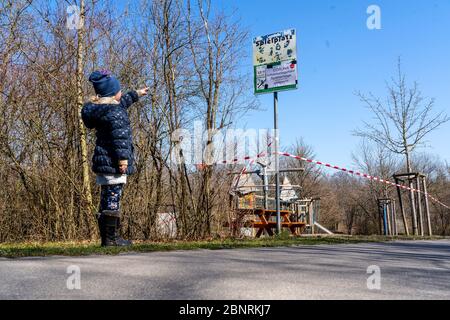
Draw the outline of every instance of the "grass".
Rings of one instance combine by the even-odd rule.
[[[212,250],[242,248],[279,247],[306,245],[333,244],[347,244],[367,242],[381,242],[395,240],[421,240],[426,239],[430,240],[442,239],[442,237],[423,238],[415,237],[400,237],[364,236],[314,236],[292,237],[284,234],[280,236],[272,238],[252,239],[229,239],[202,241],[181,241],[159,242],[144,242],[136,243],[131,247],[112,247],[104,248],[100,247],[98,242],[61,242],[41,243],[37,242],[9,243],[0,244],[0,257],[7,258],[14,258],[38,256],[74,256],[99,255],[115,255],[128,252],[145,252],[206,249]]]

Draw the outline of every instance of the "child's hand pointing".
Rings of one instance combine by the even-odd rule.
[[[148,94],[149,88],[147,87],[139,90],[137,90],[137,92],[140,97],[142,96],[146,96]]]

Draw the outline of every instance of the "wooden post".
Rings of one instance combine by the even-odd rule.
[[[377,202],[378,210],[379,220],[378,218],[379,224],[379,229],[380,235],[383,235],[383,219],[382,208],[380,200],[378,198]]]
[[[379,219],[377,219],[378,223],[378,227],[379,235],[383,235],[382,225],[381,212],[380,207],[380,203],[379,199],[377,199],[377,203],[378,213]]]
[[[393,216],[392,211],[392,200],[389,200],[388,205],[389,218],[390,228],[390,235],[393,236],[394,234]]]
[[[409,235],[409,231],[406,217],[405,212],[404,205],[403,207],[403,202],[402,198],[401,191],[400,187],[397,187],[397,191],[399,200],[399,204],[402,216],[404,227],[406,235]],[[394,177],[396,184],[399,184],[399,179],[395,177]]]
[[[417,216],[415,201],[415,197],[414,193],[411,189],[413,189],[413,184],[412,180],[409,175],[408,178],[408,185],[410,189],[409,194],[411,210],[412,212],[412,221],[413,235],[418,235],[418,231]]]
[[[425,198],[425,207],[427,218],[428,235],[431,236],[432,236],[432,232],[430,215],[429,206],[428,195],[427,190],[426,179],[424,175],[422,178],[424,194]]]
[[[388,235],[392,235],[391,215],[390,208],[390,204],[388,200],[386,200],[384,204],[386,212],[386,220],[387,230],[386,234]]]
[[[424,237],[423,222],[422,205],[421,196],[420,177],[420,175],[417,175],[416,178],[417,189],[418,191],[417,197],[418,213],[418,217],[419,221],[418,222],[420,235]]]
[[[392,207],[393,217],[394,231],[394,235],[396,236],[398,235],[397,220],[396,211],[396,207],[395,200],[393,200],[392,203]]]

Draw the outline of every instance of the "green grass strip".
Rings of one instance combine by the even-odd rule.
[[[13,243],[6,243],[0,244],[0,257],[7,258],[13,258],[43,256],[75,256],[98,255],[116,255],[121,253],[134,252],[148,252],[182,250],[193,250],[204,249],[213,250],[243,248],[282,247],[306,245],[337,244],[347,244],[367,242],[381,242],[395,240],[430,240],[445,239],[442,237],[393,237],[371,236],[313,236],[291,237],[283,235],[278,237],[255,239],[230,239],[202,241],[181,241],[159,242],[142,242],[136,243],[131,247],[113,247],[101,248],[98,242],[53,242],[45,243],[35,242]]]

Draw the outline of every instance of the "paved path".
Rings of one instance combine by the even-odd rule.
[[[450,299],[450,240],[437,241],[415,241],[342,245],[305,246],[284,248],[239,249],[211,251],[207,250],[128,254],[112,256],[27,258],[12,260],[0,258],[0,299],[407,299]],[[371,290],[367,289],[367,267],[375,264],[381,269],[381,290]],[[80,283],[82,289],[68,290],[67,285],[67,267],[77,265],[81,271]]]

